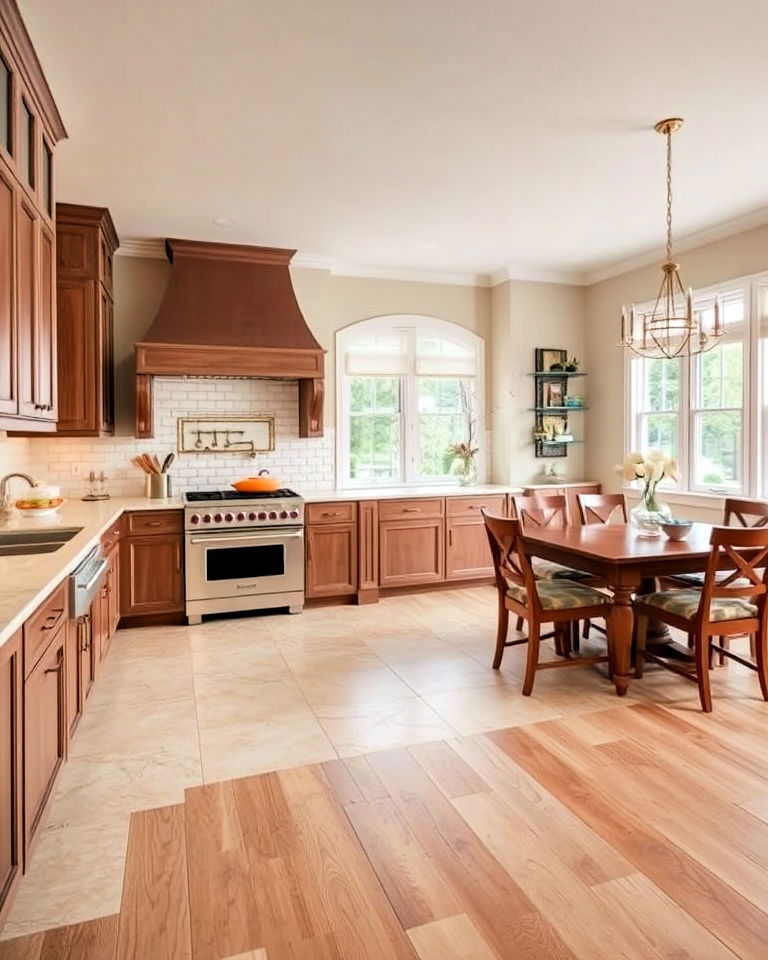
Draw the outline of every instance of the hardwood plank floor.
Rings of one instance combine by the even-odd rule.
[[[0,960],[416,960],[765,960],[768,937],[768,776],[764,756],[768,708],[754,701],[707,717],[647,703],[583,714],[578,723],[556,720],[190,788],[183,803],[133,816],[121,914],[0,942]]]

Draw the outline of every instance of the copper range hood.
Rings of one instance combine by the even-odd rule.
[[[324,350],[312,335],[296,301],[289,270],[294,250],[166,239],[166,253],[173,266],[169,286],[153,324],[142,341],[136,344],[136,437],[152,438],[152,380],[154,376],[227,376],[299,380],[299,432],[302,437],[323,436]]]

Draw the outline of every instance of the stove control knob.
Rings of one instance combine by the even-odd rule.
[[[245,520],[246,518],[245,514],[241,512],[236,515],[236,520],[241,522]]]
[[[263,521],[267,519],[267,514],[264,512],[259,512],[258,516],[258,520]]]
[[[214,522],[218,523],[222,522],[223,517],[221,513],[216,513],[213,517]]]
[[[204,523],[210,523],[212,519],[211,515],[210,514],[207,514],[203,515],[202,519]]]
[[[200,516],[196,514],[193,514],[190,518],[190,522],[195,525],[199,523],[200,521]]]
[[[284,510],[280,512],[280,518],[283,519],[287,519],[288,517],[288,512]]]
[[[295,509],[290,511],[289,515],[291,519],[295,519],[299,517],[299,512]]]
[[[231,522],[235,519],[234,518],[233,514],[229,512],[225,514],[224,518],[226,522]]]
[[[252,521],[256,520],[258,515],[254,512],[249,512],[248,516],[248,520]]]
[[[277,513],[274,511],[270,511],[269,514],[269,519],[272,520],[276,520],[277,518]]]

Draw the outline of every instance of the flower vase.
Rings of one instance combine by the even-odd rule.
[[[630,510],[630,522],[640,538],[654,539],[660,536],[662,532],[661,525],[671,518],[671,510],[668,504],[657,502],[655,486],[646,487],[637,505]]]
[[[467,460],[461,460],[458,465],[457,474],[460,486],[474,486],[477,482],[477,467],[474,458]]]

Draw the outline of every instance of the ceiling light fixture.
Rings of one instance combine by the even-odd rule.
[[[702,314],[694,312],[692,289],[685,290],[679,274],[679,264],[673,261],[672,224],[672,134],[680,129],[684,122],[682,118],[668,118],[655,124],[654,130],[666,137],[666,185],[667,193],[666,216],[667,235],[666,244],[666,261],[660,266],[664,277],[652,312],[639,314],[640,328],[636,331],[637,317],[634,304],[622,308],[621,335],[618,346],[627,348],[641,356],[653,358],[667,358],[688,357],[711,350],[720,340],[725,332],[721,317],[719,299],[714,302],[714,320],[710,331],[706,331]]]

